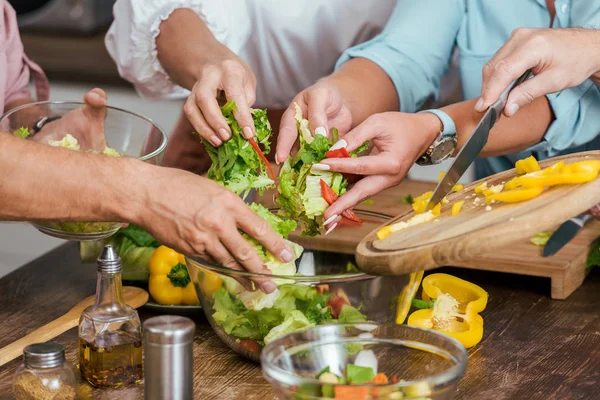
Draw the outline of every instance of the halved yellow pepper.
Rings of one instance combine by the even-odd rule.
[[[188,273],[184,256],[165,246],[159,246],[153,253],[149,261],[149,291],[153,300],[160,304],[167,305],[195,305],[199,304],[198,298],[193,284]]]
[[[483,318],[478,314],[486,308],[488,296],[487,292],[480,287],[464,280],[445,274],[438,273],[427,276],[423,280],[423,299],[427,301],[433,299],[432,308],[417,310],[409,316],[407,324],[423,328],[437,330],[458,340],[467,348],[472,347],[481,341],[483,334]]]
[[[517,174],[523,174],[541,170],[540,169],[540,167],[535,157],[531,156],[524,159],[520,160],[517,161],[515,165],[516,170]]]
[[[519,188],[506,191],[486,196],[486,202],[489,203],[492,201],[498,201],[508,203],[515,203],[525,201],[531,199],[540,195],[544,191],[544,187],[533,187],[531,188]]]

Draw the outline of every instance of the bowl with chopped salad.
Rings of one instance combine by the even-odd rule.
[[[343,254],[335,251],[311,250],[322,246],[310,246],[310,241],[318,238],[303,240],[304,247],[289,241],[295,252],[295,262],[281,263],[255,240],[247,236],[273,275],[259,274],[229,269],[195,257],[186,257],[187,267],[206,317],[219,337],[236,352],[258,363],[263,346],[284,335],[309,327],[338,322],[343,323],[372,321],[382,323],[387,322],[404,321],[414,295],[414,286],[409,275],[377,277],[364,274],[357,269],[352,254]],[[284,237],[296,229],[296,223],[278,215],[276,210],[252,203],[251,208],[270,223],[273,228]],[[263,293],[253,282],[270,278],[277,286],[277,290],[269,294]],[[357,210],[356,214],[363,217],[363,211]],[[387,216],[379,215],[382,222]],[[368,217],[374,218],[373,212]]]
[[[167,136],[163,130],[151,120],[141,115],[122,109],[108,106],[96,108],[93,112],[85,108],[85,103],[54,101],[31,103],[12,109],[0,118],[0,131],[10,133],[21,138],[71,150],[98,154],[109,157],[130,156],[149,163],[158,165],[167,143]],[[39,221],[32,224],[42,232],[55,237],[70,240],[97,240],[111,237],[121,226],[120,222]]]
[[[276,339],[267,344],[261,355],[261,364],[264,376],[271,384],[279,400],[325,399],[330,398],[360,400],[390,399],[403,400],[445,400],[453,398],[458,383],[465,373],[467,357],[466,349],[457,340],[437,332],[404,325],[360,323],[332,324],[308,328]]]

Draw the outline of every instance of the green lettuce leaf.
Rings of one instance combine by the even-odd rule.
[[[314,326],[300,311],[294,310],[287,315],[282,323],[272,328],[269,332],[264,338],[264,342],[268,343],[282,336],[295,331],[305,328],[309,327]]]
[[[598,238],[593,244],[587,258],[586,262],[586,266],[589,268],[596,266],[600,266],[600,238]]]
[[[363,384],[372,381],[375,376],[373,369],[370,367],[365,367],[359,366],[352,364],[346,364],[346,378],[350,384]]]
[[[349,305],[343,305],[337,320],[341,323],[350,323],[367,321],[366,316],[361,313],[358,309]]]

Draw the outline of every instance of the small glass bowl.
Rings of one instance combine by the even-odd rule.
[[[467,358],[466,348],[456,340],[438,332],[402,325],[364,323],[323,325],[296,332],[277,339],[265,346],[261,356],[262,373],[272,386],[276,395],[280,400],[293,399],[323,399],[323,389],[328,393],[352,392],[352,400],[399,399],[418,399],[445,400],[453,398],[458,383],[465,373]],[[377,371],[396,378],[397,382],[380,385],[372,384],[355,385],[327,384],[316,379],[317,374],[327,367],[338,376],[342,376],[346,365],[354,362],[360,352],[369,352],[377,361]]]
[[[162,154],[167,144],[167,135],[158,125],[148,118],[132,112],[118,108],[106,106],[106,115],[104,119],[104,138],[108,147],[117,151],[120,155],[132,157],[156,165],[160,164]],[[78,141],[81,151],[101,153],[102,149],[92,148],[98,144],[98,135],[91,134],[91,130],[73,128],[72,132],[66,127],[64,133],[54,131],[50,136],[44,129],[52,130],[49,126],[58,122],[69,113],[85,105],[80,102],[69,102],[56,101],[31,103],[13,109],[3,115],[0,119],[0,131],[12,133],[21,128],[27,128],[30,135],[27,139],[49,144],[50,140],[60,140],[68,134],[72,135]],[[118,222],[90,222],[53,221],[49,222],[32,222],[32,225],[45,234],[67,240],[99,240],[112,236],[122,225]],[[48,121],[37,135],[34,126],[44,117],[48,117]],[[70,179],[67,172],[65,179]]]

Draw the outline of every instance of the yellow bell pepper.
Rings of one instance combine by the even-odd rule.
[[[199,304],[195,289],[188,272],[184,256],[165,246],[159,246],[153,253],[149,261],[149,291],[153,300],[160,304],[167,305],[195,305]]]
[[[483,193],[486,190],[488,190],[487,182],[484,182],[478,185],[474,188],[474,192],[477,194]]]
[[[486,202],[490,203],[493,201],[498,201],[508,203],[515,203],[525,201],[531,199],[540,195],[544,191],[544,187],[533,187],[531,188],[519,188],[506,191],[486,196]]]
[[[483,336],[483,319],[479,313],[484,310],[487,304],[488,294],[481,287],[461,279],[445,274],[437,273],[425,277],[422,284],[423,288],[422,300],[413,300],[413,305],[421,309],[414,312],[408,317],[407,325],[437,330],[458,340],[467,348],[473,347],[480,342]]]
[[[222,287],[223,283],[223,279],[216,273],[204,268],[200,268],[198,273],[199,273],[198,281],[199,283],[199,287],[204,296],[207,297],[212,298],[215,292]]]
[[[445,176],[445,172],[444,171],[440,171],[438,177],[438,182],[440,182],[444,177]]]
[[[461,184],[458,184],[454,185],[451,191],[452,193],[461,191],[463,189],[463,185]]]
[[[516,170],[517,174],[523,174],[541,170],[540,169],[540,167],[535,157],[531,156],[524,159],[520,160],[517,161],[515,165]]]
[[[464,200],[462,201],[458,201],[452,204],[451,214],[452,216],[456,216],[460,211],[465,201]]]
[[[417,197],[413,200],[412,207],[415,212],[415,213],[420,214],[424,212],[426,207],[429,200],[432,196],[433,195],[433,191],[429,191]]]

